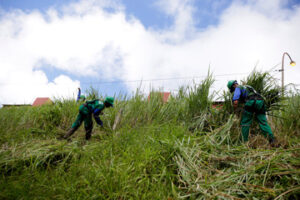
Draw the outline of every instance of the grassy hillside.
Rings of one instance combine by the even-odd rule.
[[[76,132],[71,142],[59,139],[70,127],[77,114],[79,105],[73,100],[58,100],[51,106],[0,109],[0,199],[298,199],[300,195],[300,139],[300,94],[293,94],[285,99],[276,99],[271,104],[269,120],[278,142],[279,148],[270,147],[266,139],[261,136],[258,129],[254,127],[249,142],[245,144],[240,141],[239,118],[233,114],[229,94],[224,92],[225,106],[221,109],[215,109],[211,107],[213,96],[210,91],[214,79],[209,75],[201,84],[186,88],[180,88],[178,95],[165,104],[159,95],[153,95],[149,102],[138,90],[132,98],[118,97],[114,109],[105,109],[103,118],[105,129],[95,126],[91,141],[85,141],[83,126]],[[276,94],[276,88],[269,84],[270,78],[262,73],[253,73],[244,81],[246,83],[267,85],[269,87],[260,87],[260,92],[266,95]],[[99,95],[92,89],[89,98]],[[121,120],[115,124],[118,114]]]

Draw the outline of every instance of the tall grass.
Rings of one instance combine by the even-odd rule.
[[[278,84],[276,84],[276,79],[269,74],[271,73],[257,71],[254,69],[250,75],[244,80],[242,80],[242,84],[249,85],[253,87],[256,91],[264,97],[268,110],[275,110],[280,108],[280,105],[278,104],[282,99],[282,95],[280,95],[281,88],[280,88]]]
[[[296,93],[290,93],[283,103],[283,107],[281,112],[275,112],[274,115],[275,115],[274,120],[277,126],[284,135],[294,136],[295,137],[299,137],[300,135],[300,94]]]
[[[178,94],[171,96],[168,102],[164,103],[159,93],[155,91],[149,100],[138,90],[131,98],[121,95],[117,96],[114,108],[105,110],[101,117],[104,122],[104,129],[95,125],[91,141],[84,141],[85,132],[83,126],[77,131],[70,142],[59,139],[69,128],[76,117],[80,104],[72,100],[58,100],[52,105],[36,107],[0,109],[0,199],[275,199],[295,199],[299,196],[300,168],[299,122],[295,119],[299,118],[299,93],[285,99],[286,107],[273,112],[281,118],[270,118],[271,125],[276,128],[276,133],[285,143],[277,148],[271,148],[261,136],[250,137],[250,143],[246,145],[240,141],[239,119],[230,112],[231,108],[230,94],[223,92],[227,100],[222,109],[213,109],[211,105],[214,94],[210,91],[213,81],[213,76],[209,74],[200,84],[188,87],[181,87]],[[103,98],[97,90],[92,89],[87,92],[87,98]],[[248,80],[255,83],[257,75],[252,74]],[[260,83],[269,84],[266,75]],[[264,86],[263,89],[267,91],[271,89]]]

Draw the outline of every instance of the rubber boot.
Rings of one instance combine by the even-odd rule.
[[[72,128],[68,130],[68,132],[62,137],[65,139],[69,138],[76,130],[76,128]]]
[[[269,144],[273,147],[277,147],[276,143],[277,141],[275,137],[273,138],[269,138]]]
[[[89,140],[91,138],[92,130],[93,129],[88,129],[90,130],[86,130],[86,140]]]

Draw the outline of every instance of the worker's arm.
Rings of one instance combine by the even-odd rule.
[[[239,105],[238,107],[240,97],[242,93],[241,89],[237,87],[236,89],[235,87],[235,89],[232,100],[233,104],[233,105],[235,112],[239,112]]]
[[[234,102],[238,101],[240,98],[242,93],[241,89],[237,87],[236,89],[235,87],[235,89],[232,100]]]
[[[99,116],[101,112],[101,110],[97,109],[96,109],[93,114],[94,116],[94,120],[95,118],[96,123],[102,127],[103,127],[103,123]]]
[[[77,103],[80,99],[81,93],[81,89],[79,87],[78,90]]]

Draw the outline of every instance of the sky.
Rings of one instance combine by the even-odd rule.
[[[295,61],[300,63],[300,0],[149,0],[145,1],[127,0],[0,0],[0,104],[13,104],[32,103],[36,97],[67,98],[75,98],[78,86],[82,88],[83,92],[91,86],[99,90],[102,95],[131,94],[139,87],[146,94],[152,89],[175,92],[181,86],[200,82],[207,74],[209,70],[215,76],[214,91],[220,91],[226,88],[227,80],[240,80],[246,77],[254,68],[265,71],[269,70],[277,78],[280,85],[280,74],[277,70],[281,68],[282,54],[287,51]],[[285,84],[291,83],[300,85],[300,65],[291,67],[286,56],[285,61]]]

